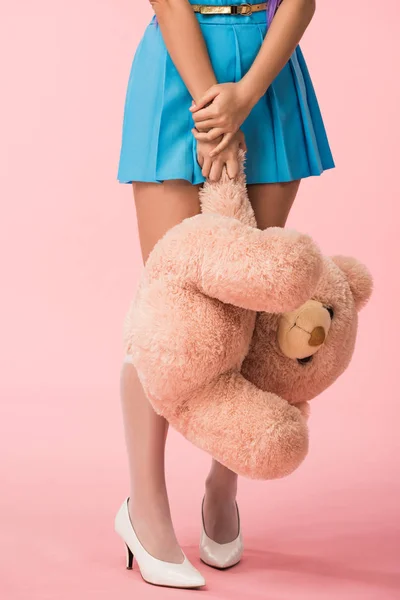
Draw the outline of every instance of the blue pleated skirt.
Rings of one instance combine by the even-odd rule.
[[[124,111],[119,165],[117,178],[122,184],[136,181],[161,183],[171,179],[185,179],[194,185],[205,181],[196,154],[196,140],[191,132],[194,122],[189,109],[192,99],[167,50],[155,15],[147,26],[134,55],[128,84]],[[261,183],[284,182],[321,174],[324,170],[335,167],[316,95],[301,49],[297,47],[289,61],[254,107],[242,126],[247,146],[246,162],[245,166],[247,183]],[[204,15],[194,13],[199,22],[218,83],[238,81],[252,65],[267,32],[266,11],[260,11],[248,16],[236,15]],[[202,0],[203,4],[240,4],[240,0]]]

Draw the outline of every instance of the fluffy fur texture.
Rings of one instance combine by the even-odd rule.
[[[154,248],[147,262],[137,292],[126,317],[124,327],[124,350],[131,355],[144,389],[156,412],[162,415],[190,441],[239,474],[252,478],[269,479],[289,475],[303,460],[308,451],[307,400],[327,387],[346,366],[353,349],[357,324],[356,319],[355,296],[361,304],[368,293],[364,278],[361,286],[355,265],[347,267],[357,292],[351,290],[346,274],[332,260],[324,259],[311,239],[294,231],[275,228],[264,231],[256,229],[254,216],[247,195],[244,172],[245,153],[240,149],[240,176],[230,181],[225,170],[219,183],[206,182],[200,193],[203,214],[187,219],[167,232]],[[283,356],[277,345],[276,336],[279,314],[299,307],[311,297],[324,300],[335,307],[335,323],[323,350],[319,350],[311,365],[305,366]]]
[[[312,298],[333,309],[332,321],[326,339],[310,361],[304,364],[288,358],[280,351],[277,339],[277,333],[281,316],[264,312],[258,313],[251,347],[242,367],[242,373],[261,389],[266,389],[284,398],[293,405],[309,401],[319,395],[341,375],[349,365],[354,349],[356,339],[358,320],[358,311],[367,303],[372,291],[372,279],[365,266],[354,259],[345,257],[325,258],[322,274]]]

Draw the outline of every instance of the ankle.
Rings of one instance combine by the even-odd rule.
[[[135,514],[137,518],[149,516],[153,516],[156,514],[170,515],[168,496],[166,490],[160,490],[156,489],[146,490],[141,489],[140,492],[131,492],[128,505],[130,514]]]
[[[208,499],[212,499],[216,500],[220,499],[223,501],[229,499],[233,500],[236,499],[237,493],[237,476],[234,474],[228,476],[222,477],[217,477],[210,473],[206,480],[205,485],[205,493]]]
[[[170,514],[168,503],[160,504],[154,497],[152,503],[145,506],[141,501],[135,504],[131,503],[132,498],[129,496],[128,509],[130,522],[136,536],[146,552],[156,559],[163,561],[177,563],[183,563],[184,556],[176,536]]]

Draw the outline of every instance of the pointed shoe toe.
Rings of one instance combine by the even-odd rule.
[[[238,514],[239,532],[237,537],[231,542],[220,544],[210,538],[207,534],[205,529],[203,508],[204,502],[203,498],[202,509],[202,528],[199,548],[201,561],[212,567],[220,569],[227,569],[237,564],[241,559],[244,547],[240,524],[239,512],[237,507]]]

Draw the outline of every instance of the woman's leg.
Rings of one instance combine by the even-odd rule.
[[[156,414],[145,396],[133,365],[124,362],[121,373],[121,398],[130,477],[130,492],[129,511],[137,536],[147,551],[156,558],[171,562],[182,562],[183,557],[173,529],[166,487],[164,467],[164,452],[168,426],[165,419]],[[166,231],[186,218],[199,213],[199,186],[194,186],[183,180],[170,180],[162,184],[135,182],[133,186],[140,242],[144,263],[155,244]]]
[[[237,475],[213,459],[209,474],[206,481],[206,488],[204,504],[204,516],[206,532],[213,540],[219,543],[227,543],[235,539],[238,533],[237,513],[235,504],[237,489]],[[301,181],[294,181],[286,183],[266,184],[254,184],[248,185],[248,194],[256,217],[257,225],[261,230],[273,226],[284,227],[298,190]]]
[[[284,227],[299,188],[300,180],[282,183],[266,184],[252,184],[248,186],[248,195],[254,211],[258,227],[261,229],[266,229],[273,226]]]

